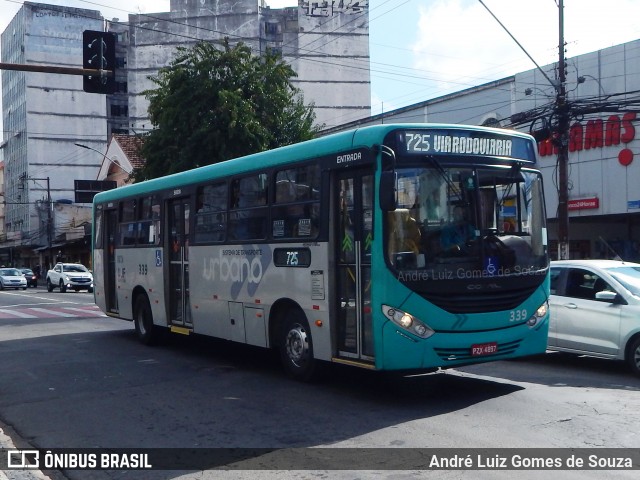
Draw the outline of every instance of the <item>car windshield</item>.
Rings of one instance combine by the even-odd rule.
[[[88,270],[82,265],[64,265],[63,267],[63,271],[66,272],[87,272]]]
[[[0,270],[0,275],[7,276],[21,276],[21,274],[18,270],[14,269],[4,269]]]
[[[640,297],[640,267],[625,266],[623,267],[613,268],[608,270],[609,273],[628,290],[635,296]]]

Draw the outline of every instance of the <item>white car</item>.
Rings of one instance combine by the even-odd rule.
[[[12,268],[0,268],[0,289],[4,290],[6,288],[13,288],[17,289],[21,288],[26,291],[27,285],[27,281],[23,274],[18,269]]]
[[[640,264],[613,260],[565,260],[551,262],[550,326],[549,330],[548,349],[602,358],[626,361],[635,374],[640,375]]]
[[[54,288],[59,288],[62,294],[68,290],[73,290],[77,292],[81,290],[86,290],[91,294],[93,291],[93,278],[92,274],[84,265],[77,263],[57,263],[53,268],[47,272],[46,282],[48,291],[52,292]]]

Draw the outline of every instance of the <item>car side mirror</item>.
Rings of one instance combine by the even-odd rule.
[[[605,301],[605,302],[614,303],[619,303],[619,297],[617,293],[612,291],[604,290],[605,291],[596,292],[595,297],[596,300]]]

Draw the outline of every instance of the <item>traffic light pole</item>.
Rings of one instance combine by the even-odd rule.
[[[83,68],[63,67],[44,65],[0,63],[0,70],[8,70],[83,76],[83,90],[88,93],[99,93],[110,94],[115,92],[116,88],[115,76],[116,64],[115,50],[116,38],[114,33],[108,32],[85,30],[83,34]]]
[[[44,73],[52,73],[70,75],[93,76],[114,76],[114,70],[102,70],[81,68],[65,67],[58,67],[45,65],[23,64],[13,64],[0,62],[0,70],[5,70],[24,71]]]

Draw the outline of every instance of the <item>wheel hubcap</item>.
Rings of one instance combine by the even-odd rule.
[[[304,329],[299,325],[297,325],[289,331],[286,338],[286,349],[288,357],[295,365],[300,366],[306,359],[308,352],[308,346],[307,335]]]

